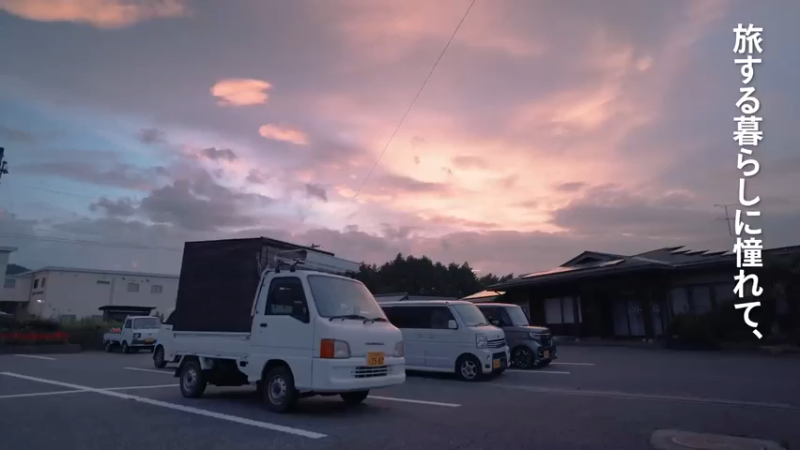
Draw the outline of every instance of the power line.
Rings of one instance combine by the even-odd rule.
[[[80,198],[84,198],[92,200],[96,200],[99,198],[96,196],[92,196],[80,194],[64,191],[47,188],[15,184],[10,188],[20,188],[32,190],[35,190],[52,193],[63,195],[71,196]]]
[[[397,126],[387,142],[381,153],[353,196],[352,199],[355,199],[360,193],[366,183],[374,171],[387,150],[421,94],[445,53],[476,2],[478,0],[472,0],[469,6],[458,24],[451,35],[447,43],[441,52],[408,108],[405,112]]]
[[[725,213],[725,217],[716,220],[726,220],[728,229],[730,236],[734,236],[733,227],[732,229],[731,221],[733,220],[730,216],[729,211],[729,207],[736,206],[736,204],[715,204],[714,207],[723,208]]]
[[[124,248],[146,250],[177,251],[183,251],[182,248],[147,245],[119,242],[109,242],[86,240],[51,237],[23,234],[18,234],[0,233],[0,238],[5,238],[27,240],[50,242],[80,245],[90,245],[111,248]]]

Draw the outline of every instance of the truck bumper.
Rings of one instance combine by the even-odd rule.
[[[405,383],[405,358],[386,357],[383,366],[367,366],[364,356],[346,359],[321,359],[315,358],[312,363],[312,388],[314,392],[323,393],[336,393],[352,391],[358,391],[388,387]]]

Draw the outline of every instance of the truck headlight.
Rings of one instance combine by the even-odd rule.
[[[134,339],[139,339],[141,337],[141,333],[134,333],[133,336]]]
[[[487,338],[485,334],[476,334],[476,347],[479,348],[484,348],[488,347],[488,343]]]
[[[404,341],[400,341],[395,344],[394,352],[393,356],[396,357],[404,357]]]
[[[320,347],[320,358],[329,359],[342,359],[351,357],[350,348],[348,343],[344,341],[331,339],[322,339]]]

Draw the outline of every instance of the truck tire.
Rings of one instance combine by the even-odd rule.
[[[104,348],[107,353],[109,353],[113,352],[113,343],[110,341],[106,341],[104,344]]]
[[[367,398],[369,394],[369,389],[364,391],[347,392],[340,394],[341,397],[346,404],[353,406],[357,405],[363,402]]]
[[[162,346],[155,347],[153,354],[153,358],[154,366],[159,369],[166,367],[167,363],[164,357],[164,350]]]
[[[198,398],[202,396],[207,386],[207,382],[199,361],[191,360],[186,362],[181,366],[180,379],[180,389],[183,396],[187,398]]]
[[[262,383],[263,400],[270,411],[281,414],[289,411],[297,401],[298,395],[294,385],[293,375],[290,369],[285,366],[278,366],[269,370],[264,376]]]
[[[130,353],[130,349],[127,343],[128,342],[123,341],[122,346],[122,353],[124,354],[128,354]]]

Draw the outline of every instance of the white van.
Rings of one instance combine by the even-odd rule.
[[[440,372],[454,372],[458,378],[467,381],[473,381],[494,373],[501,373],[508,367],[509,351],[503,330],[488,323],[485,317],[475,305],[466,301],[401,301],[381,303],[381,306],[390,322],[402,331],[405,348],[406,369],[410,370]]]

